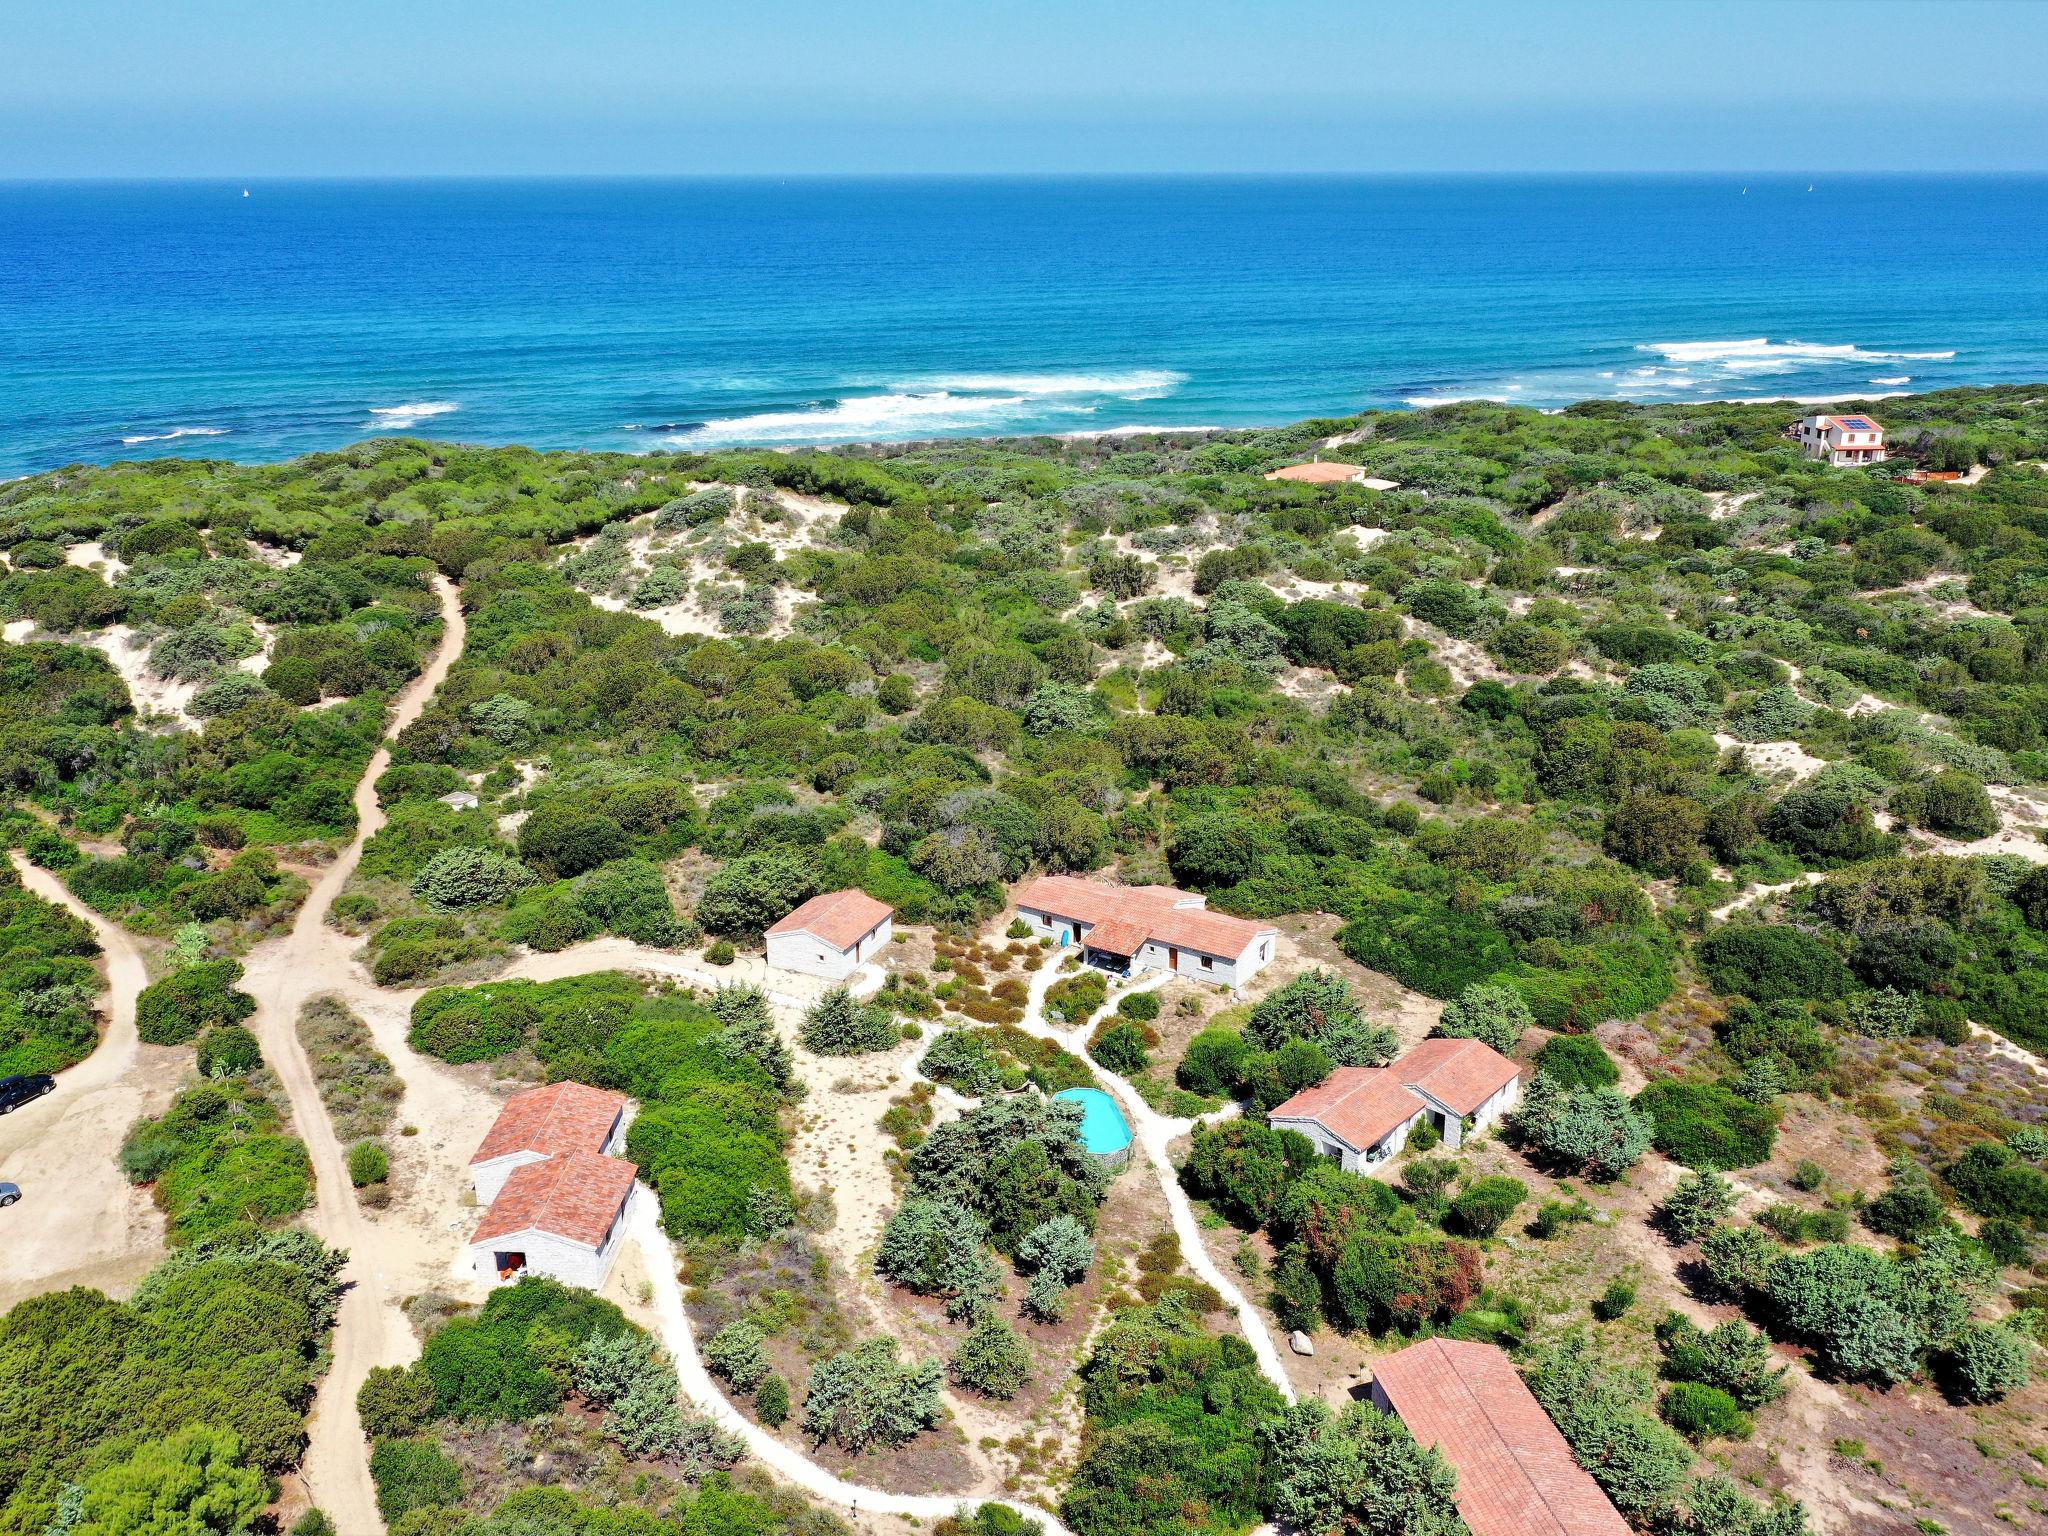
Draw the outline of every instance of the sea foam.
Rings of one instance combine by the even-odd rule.
[[[120,440],[125,446],[156,442],[170,441],[188,437],[211,437],[228,435],[230,429],[210,427],[178,427],[165,432],[125,435]]]
[[[1953,359],[1954,350],[1906,351],[1866,349],[1854,344],[1821,344],[1795,340],[1773,341],[1763,337],[1750,339],[1658,342],[1637,345],[1637,351],[1654,353],[1675,364],[1716,366],[1731,374],[1789,372],[1805,367],[1844,363]]]
[[[364,424],[364,430],[398,430],[410,427],[423,420],[453,412],[459,409],[459,403],[447,401],[426,401],[383,407],[369,407],[370,421]]]

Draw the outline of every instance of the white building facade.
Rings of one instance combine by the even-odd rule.
[[[844,980],[863,964],[870,963],[883,953],[893,938],[893,908],[858,891],[840,891],[812,898],[765,932],[766,963],[780,970],[838,981]]]

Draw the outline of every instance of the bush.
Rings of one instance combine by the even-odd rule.
[[[1941,1361],[1943,1378],[1950,1391],[1965,1402],[1986,1403],[1998,1401],[2025,1386],[2030,1377],[2028,1344],[2010,1327],[1973,1322],[1962,1329],[1944,1352]]]
[[[146,1043],[162,1045],[186,1044],[196,1038],[205,1028],[237,1024],[255,1011],[255,999],[236,988],[244,968],[235,960],[194,963],[149,986],[138,995],[136,1008],[138,1036]]]
[[[1309,1041],[1320,1048],[1338,1066],[1382,1066],[1398,1052],[1398,1038],[1391,1028],[1374,1025],[1364,1018],[1348,981],[1339,974],[1319,968],[1308,971],[1267,995],[1252,1011],[1244,1031],[1247,1042],[1266,1051],[1275,1051],[1295,1041]]]
[[[352,1183],[357,1189],[384,1182],[389,1176],[389,1157],[383,1146],[375,1141],[366,1140],[353,1144],[348,1153],[348,1171]]]
[[[1696,1441],[1718,1438],[1747,1439],[1753,1430],[1753,1420],[1729,1394],[1715,1387],[1693,1382],[1680,1382],[1667,1391],[1660,1405],[1662,1416],[1679,1432]]]
[[[1619,1081],[1619,1069],[1597,1040],[1591,1036],[1566,1034],[1553,1037],[1542,1046],[1534,1059],[1539,1070],[1566,1087],[1593,1089],[1611,1087]]]
[[[1241,1033],[1228,1027],[1212,1026],[1196,1034],[1188,1044],[1176,1073],[1178,1085],[1192,1092],[1226,1098],[1236,1093],[1241,1082],[1248,1047]]]
[[[886,1009],[856,1000],[844,986],[829,989],[805,1015],[801,1032],[802,1045],[814,1054],[832,1056],[863,1054],[888,1048],[898,1040],[898,1030]]]
[[[1161,1010],[1161,1001],[1156,991],[1129,993],[1119,999],[1116,1010],[1122,1017],[1141,1023],[1148,1023],[1157,1019]]]
[[[1241,1225],[1260,1228],[1270,1220],[1293,1181],[1317,1162],[1314,1145],[1297,1131],[1272,1128],[1240,1116],[1217,1124],[1199,1124],[1193,1135],[1190,1153],[1181,1171],[1181,1181],[1193,1193],[1216,1204],[1223,1214]]]
[[[790,1407],[789,1389],[781,1376],[770,1375],[761,1384],[755,1396],[756,1413],[761,1422],[771,1428],[778,1428],[787,1420]]]
[[[1750,1167],[1768,1161],[1775,1144],[1778,1111],[1771,1105],[1754,1103],[1718,1082],[1685,1082],[1666,1080],[1651,1084],[1634,1101],[1636,1109],[1650,1116],[1655,1126],[1654,1145],[1667,1156],[1691,1168],[1719,1170]]]
[[[432,1416],[435,1404],[433,1383],[426,1372],[416,1367],[380,1366],[370,1369],[356,1399],[363,1432],[375,1441],[410,1436],[422,1428]]]
[[[1150,1064],[1146,1027],[1127,1019],[1117,1018],[1095,1029],[1088,1046],[1089,1055],[1108,1071],[1126,1077],[1135,1076],[1145,1071]]]
[[[457,1504],[462,1495],[461,1471],[432,1437],[421,1436],[379,1441],[370,1457],[370,1470],[376,1484],[378,1511],[387,1522],[393,1522],[413,1510]]]
[[[804,1406],[803,1429],[816,1445],[829,1440],[846,1450],[860,1451],[875,1445],[890,1448],[903,1444],[920,1431],[936,1424],[943,1414],[939,1395],[943,1372],[935,1362],[900,1362],[895,1339],[877,1338],[828,1359],[813,1371]]]
[[[823,888],[816,866],[807,855],[791,852],[745,854],[724,864],[707,882],[695,915],[702,928],[715,935],[755,937]]]
[[[1638,1406],[1634,1386],[1609,1371],[1584,1333],[1573,1333],[1538,1358],[1529,1371],[1529,1386],[1583,1464],[1622,1513],[1641,1523],[1670,1506],[1693,1462],[1692,1452],[1677,1435]]]
[[[769,1377],[770,1365],[765,1350],[765,1334],[752,1323],[743,1319],[727,1324],[707,1342],[704,1351],[705,1364],[710,1371],[725,1381],[738,1393],[751,1393]]]
[[[1633,1282],[1618,1278],[1609,1283],[1590,1304],[1590,1309],[1595,1318],[1604,1322],[1612,1322],[1625,1315],[1634,1304],[1637,1296],[1637,1290]]]
[[[877,1250],[876,1269],[882,1276],[918,1293],[947,1298],[949,1316],[973,1316],[999,1289],[999,1277],[986,1249],[987,1225],[980,1215],[957,1202],[945,1199],[911,1198],[892,1215],[884,1227]]]
[[[2010,1147],[1985,1141],[1971,1146],[1943,1172],[1946,1180],[1969,1209],[1984,1217],[2001,1217],[2037,1228],[2048,1225],[2048,1175],[2015,1156]]]
[[[505,902],[534,880],[531,870],[508,854],[485,848],[460,846],[443,849],[432,856],[411,881],[411,893],[434,911],[449,912]]]
[[[253,1033],[241,1025],[222,1025],[208,1029],[199,1041],[195,1066],[200,1076],[208,1078],[245,1075],[263,1065],[259,1045]]]
[[[1739,1197],[1733,1185],[1713,1171],[1695,1171],[1682,1177],[1661,1209],[1661,1215],[1671,1232],[1683,1241],[1697,1241],[1733,1213]]]
[[[1478,982],[1465,988],[1457,998],[1445,1004],[1437,1033],[1451,1038],[1475,1038],[1504,1055],[1512,1051],[1526,1030],[1534,1025],[1534,1018],[1526,1002],[1512,987]]]
[[[1655,1123],[1614,1089],[1567,1089],[1540,1072],[1528,1085],[1524,1101],[1511,1119],[1513,1130],[1544,1157],[1598,1180],[1612,1179],[1634,1164],[1651,1145]]]
[[[1825,1000],[1841,997],[1849,988],[1850,978],[1842,959],[1824,939],[1790,926],[1744,922],[1725,925],[1698,942],[1694,955],[1709,982],[1722,994],[1739,994],[1759,1002]]]
[[[990,1311],[977,1320],[949,1364],[948,1374],[956,1384],[987,1397],[1004,1400],[1015,1397],[1032,1374],[1032,1358],[1029,1350],[1008,1323]]]
[[[1078,1025],[1092,1016],[1106,1002],[1107,984],[1100,972],[1085,968],[1077,974],[1057,981],[1046,992],[1045,1003],[1046,1009],[1071,1025]]]
[[[730,940],[720,938],[714,941],[705,948],[704,957],[707,963],[721,967],[731,965],[736,959],[736,948]]]
[[[1527,1197],[1527,1187],[1521,1180],[1505,1176],[1489,1176],[1472,1181],[1450,1202],[1449,1213],[1454,1223],[1469,1236],[1481,1239],[1493,1237]]]
[[[1037,1273],[1051,1276],[1063,1287],[1075,1284],[1084,1277],[1095,1260],[1095,1246],[1085,1227],[1071,1216],[1057,1216],[1033,1228],[1018,1246],[1017,1257],[1020,1262]]]
[[[1768,1339],[1738,1320],[1729,1320],[1705,1331],[1678,1312],[1671,1312],[1656,1327],[1657,1340],[1664,1357],[1665,1374],[1675,1380],[1705,1384],[1726,1392],[1741,1409],[1754,1410],[1784,1395],[1787,1367],[1776,1364]]]

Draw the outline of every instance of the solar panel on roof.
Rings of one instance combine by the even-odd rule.
[[[1859,416],[1839,418],[1841,425],[1851,430],[1874,430],[1873,425],[1868,419]]]

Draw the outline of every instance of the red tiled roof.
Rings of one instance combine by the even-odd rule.
[[[575,1151],[596,1152],[603,1148],[612,1128],[628,1101],[623,1095],[576,1082],[564,1081],[515,1094],[507,1101],[471,1161],[473,1165],[525,1150],[548,1156]]]
[[[1483,1103],[1521,1075],[1521,1069],[1511,1060],[1477,1039],[1432,1038],[1424,1040],[1390,1065],[1400,1082],[1422,1090],[1462,1116],[1476,1112]]]
[[[848,889],[813,897],[767,929],[768,934],[807,932],[840,950],[849,950],[894,912],[892,907],[858,890]]]
[[[1277,934],[1277,928],[1202,909],[1200,896],[1168,886],[1122,886],[1050,874],[1033,881],[1017,898],[1017,905],[1087,924],[1128,923],[1140,927],[1146,940],[1235,960],[1262,936]],[[1121,939],[1123,929],[1112,930]],[[1086,942],[1095,943],[1092,932]]]
[[[470,1242],[475,1246],[530,1229],[558,1236],[594,1249],[600,1247],[631,1190],[638,1169],[632,1162],[576,1150],[516,1169],[483,1217]]]
[[[1292,465],[1269,472],[1263,477],[1267,480],[1286,480],[1311,483],[1341,483],[1355,480],[1364,473],[1361,466],[1331,461],[1319,461]]]
[[[1456,1506],[1474,1536],[1631,1536],[1630,1529],[1594,1481],[1576,1462],[1566,1442],[1499,1347],[1478,1343],[1429,1338],[1374,1362],[1375,1382],[1417,1442],[1437,1448],[1458,1474]]]
[[[1386,1068],[1339,1067],[1323,1081],[1291,1097],[1268,1113],[1270,1119],[1291,1118],[1313,1120],[1357,1151],[1365,1152],[1425,1110],[1424,1100],[1406,1088],[1396,1073]]]
[[[1134,956],[1148,938],[1145,925],[1127,918],[1117,917],[1093,924],[1086,937],[1086,943],[1089,947],[1123,957]]]

